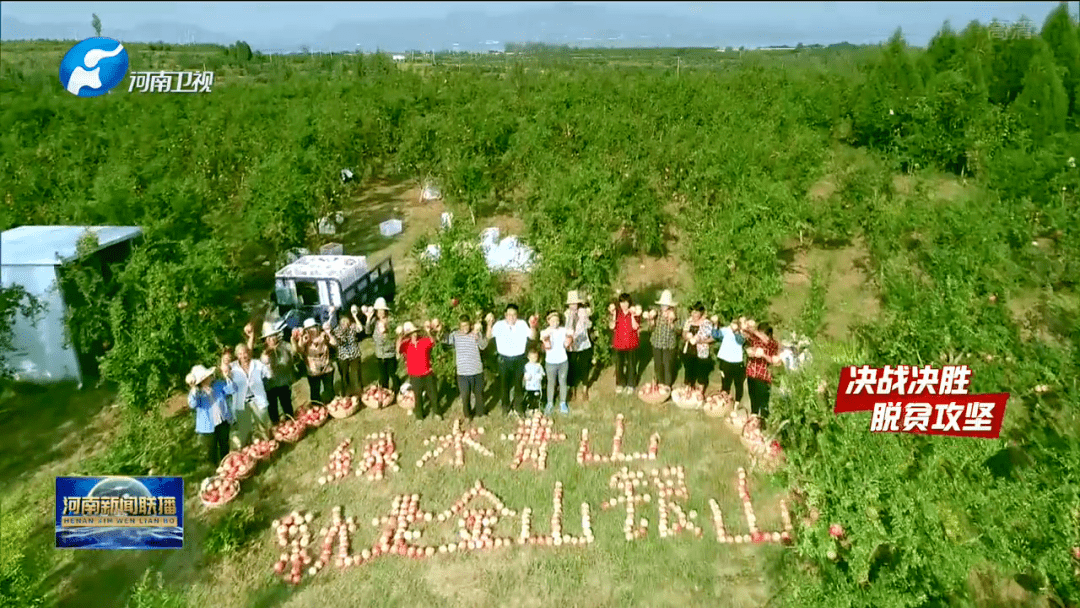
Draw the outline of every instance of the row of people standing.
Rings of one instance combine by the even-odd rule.
[[[742,319],[720,326],[707,316],[705,307],[700,301],[690,307],[688,317],[683,322],[678,318],[677,305],[670,291],[665,290],[656,303],[657,309],[646,312],[634,306],[631,296],[625,293],[609,309],[616,369],[616,392],[622,394],[632,394],[636,390],[638,369],[636,354],[639,347],[639,332],[645,319],[651,332],[650,341],[653,357],[655,383],[673,388],[677,380],[678,360],[681,355],[685,384],[692,389],[707,390],[712,369],[711,345],[719,341],[717,357],[722,379],[721,391],[727,392],[733,390],[736,403],[742,400],[744,383],[748,386],[752,412],[767,418],[772,379],[771,368],[781,364],[778,354],[779,344],[773,337],[772,327],[764,322],[759,328],[755,322]]]
[[[496,321],[493,312],[485,317],[486,324],[465,315],[459,316],[457,329],[447,332],[437,320],[425,323],[422,329],[407,321],[403,326],[397,349],[405,357],[409,379],[417,400],[414,415],[421,420],[430,413],[438,414],[438,392],[431,365],[431,352],[437,342],[453,349],[460,397],[465,415],[469,418],[485,414],[483,352],[492,341],[495,345],[498,375],[498,402],[504,413],[522,415],[540,393],[540,380],[546,376],[548,380],[546,412],[553,412],[555,405],[555,394],[559,395],[559,410],[567,414],[571,387],[579,387],[587,400],[592,358],[592,344],[588,336],[590,325],[587,310],[580,311],[581,299],[572,291],[565,315],[553,310],[546,315],[547,327],[539,332],[536,314],[527,321],[518,317],[519,309],[512,303],[505,308],[503,319]],[[538,366],[542,350],[546,367]],[[569,324],[564,325],[563,318],[571,319]],[[538,343],[530,348],[530,342]]]

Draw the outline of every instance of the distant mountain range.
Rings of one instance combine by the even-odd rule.
[[[436,19],[407,19],[372,22],[344,22],[322,31],[305,31],[294,28],[282,28],[276,31],[238,31],[225,33],[180,23],[147,23],[131,29],[105,29],[103,35],[130,42],[204,43],[230,44],[242,39],[254,49],[265,51],[292,52],[307,48],[314,51],[354,51],[359,47],[366,51],[447,50],[479,51],[503,48],[507,42],[536,42],[586,47],[750,47],[841,42],[804,29],[804,25],[779,18],[764,26],[740,20],[737,14],[723,23],[708,22],[688,16],[650,15],[615,12],[602,5],[568,4],[528,9],[516,14],[498,16],[463,12]],[[76,40],[94,35],[86,22],[31,24],[5,16],[0,18],[0,40],[54,39]],[[891,32],[881,32],[872,40],[851,41],[856,43],[875,42],[886,39]]]

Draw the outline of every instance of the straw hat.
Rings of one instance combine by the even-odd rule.
[[[262,330],[262,340],[282,333],[283,328],[281,324],[276,324],[269,322],[264,322]]]
[[[408,336],[418,331],[414,324],[410,322],[406,321],[402,327],[402,336]]]
[[[303,323],[303,329],[308,329],[317,327],[318,323],[312,318],[307,318]]]
[[[581,298],[577,290],[568,291],[567,304],[568,305],[576,304],[581,305],[588,303]]]
[[[661,306],[673,307],[678,304],[673,299],[672,292],[669,290],[663,290],[660,299],[655,303]]]
[[[378,297],[375,302],[372,309],[377,310],[390,311],[385,300],[383,297]]]
[[[550,321],[553,317],[554,318],[561,321],[561,316],[559,312],[554,310],[551,311],[547,313],[545,320],[546,320]]]
[[[193,384],[198,385],[200,384],[213,375],[213,372],[209,369],[201,365],[194,365],[190,374]]]

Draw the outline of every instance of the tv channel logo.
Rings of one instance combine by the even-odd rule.
[[[110,38],[95,37],[83,40],[72,47],[62,59],[59,72],[60,82],[69,93],[81,97],[96,97],[107,93],[122,82],[129,68],[129,55],[120,42]]]
[[[56,547],[90,549],[178,549],[183,547],[183,480],[179,477],[56,477]]]

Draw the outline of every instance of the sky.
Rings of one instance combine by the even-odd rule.
[[[656,15],[680,19],[674,29],[696,26],[735,28],[746,32],[761,45],[774,44],[768,35],[769,28],[806,37],[793,42],[879,41],[901,26],[910,44],[925,45],[947,19],[959,30],[973,19],[985,23],[994,18],[1011,23],[1026,14],[1038,27],[1058,2],[575,2],[465,2],[20,2],[0,2],[0,17],[31,24],[89,23],[90,13],[97,13],[106,27],[131,33],[148,23],[172,23],[188,25],[236,39],[247,39],[271,32],[273,37],[287,39],[294,30],[297,37],[318,38],[318,33],[345,24],[366,24],[452,18],[467,13],[485,17],[509,16],[531,10],[564,10],[570,5],[602,7],[606,15],[635,16]],[[1079,2],[1071,2],[1072,12],[1077,12]],[[513,34],[508,32],[502,39],[513,40]],[[599,28],[605,24],[588,23]]]

